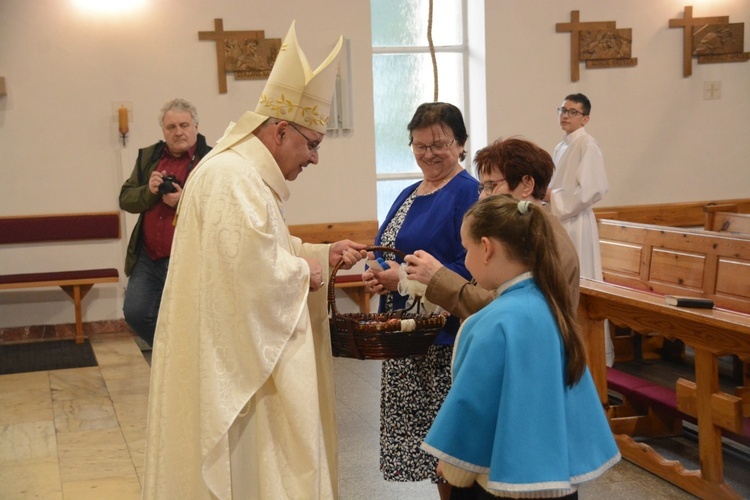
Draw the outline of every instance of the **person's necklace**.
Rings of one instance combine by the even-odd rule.
[[[458,166],[449,173],[436,185],[432,182],[425,180],[424,179],[417,190],[417,195],[428,195],[433,193],[439,190],[461,171],[462,167]],[[432,186],[427,186],[428,181]]]

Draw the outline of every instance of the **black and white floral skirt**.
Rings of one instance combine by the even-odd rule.
[[[437,459],[419,448],[431,426],[435,417],[451,386],[450,366],[453,346],[447,345],[432,345],[426,356],[384,361],[382,367],[381,391],[380,468],[385,480],[392,481],[421,481],[429,478],[433,483],[444,481],[436,475]]]

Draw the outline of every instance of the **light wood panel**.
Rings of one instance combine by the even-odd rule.
[[[675,227],[703,227],[705,223],[706,213],[714,207],[721,206],[721,211],[730,211],[740,213],[750,213],[750,197],[741,199],[713,200],[659,204],[647,204],[624,206],[595,207],[594,212],[598,220],[607,219]]]
[[[341,222],[295,225],[289,225],[290,233],[308,243],[330,243],[345,239],[349,239],[361,243],[369,245],[373,245],[379,227],[377,220],[365,221]]]
[[[665,294],[699,296],[713,299],[717,307],[743,312],[750,313],[750,235],[728,233],[708,232],[698,229],[682,229],[601,219],[598,223],[604,280],[636,289],[652,291]]]

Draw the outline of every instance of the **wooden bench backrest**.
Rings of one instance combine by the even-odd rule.
[[[706,214],[706,221],[705,230],[710,231],[736,233],[741,234],[750,235],[750,214],[727,212],[711,212]]]
[[[344,239],[348,239],[357,242],[372,246],[378,231],[379,226],[377,220],[370,221],[340,222],[333,223],[290,225],[289,228],[291,234],[298,237],[307,243],[332,243]]]
[[[647,204],[627,206],[595,207],[594,212],[598,219],[607,219],[675,227],[703,227],[706,216],[704,212],[714,206],[721,206],[723,211],[731,211],[741,213],[750,213],[750,199],[736,199],[658,204]]]
[[[120,227],[120,211],[113,212],[73,214],[0,217],[0,244],[21,244],[43,242],[108,239],[117,239],[121,238]]]
[[[740,312],[750,313],[750,235],[728,234],[608,220],[600,220],[598,224],[604,281],[637,289],[652,291],[663,294],[699,296],[713,299],[716,306]]]

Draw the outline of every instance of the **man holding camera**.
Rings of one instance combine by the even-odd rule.
[[[185,182],[191,170],[212,149],[207,144],[204,136],[198,133],[198,116],[196,108],[188,101],[179,98],[166,102],[159,114],[164,140],[140,150],[131,176],[122,186],[119,198],[120,208],[128,212],[141,214],[130,238],[125,265],[125,274],[129,277],[123,308],[125,320],[138,336],[152,346],[162,293],[166,279],[175,228],[173,224],[175,209],[180,199]]]

